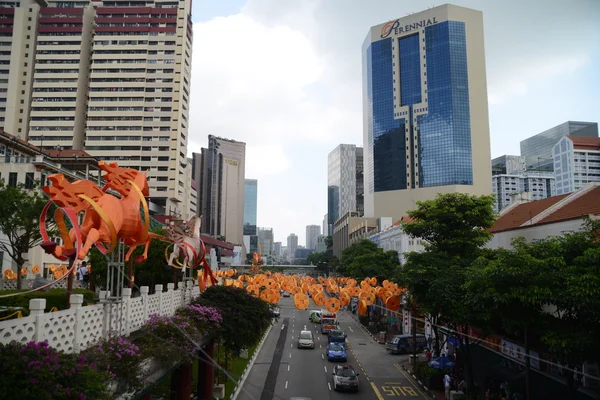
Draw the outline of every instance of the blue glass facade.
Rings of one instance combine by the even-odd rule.
[[[373,186],[368,189],[375,192],[402,189],[406,188],[407,179],[405,171],[406,149],[405,121],[394,119],[394,100],[393,77],[392,39],[388,38],[371,44],[367,50],[367,92],[369,101],[372,106],[368,109],[369,127],[368,137],[372,144]]]
[[[424,187],[458,184],[471,186],[473,182],[469,97],[465,26],[464,22],[448,21],[425,28],[426,67],[428,106],[427,114],[418,116],[417,121],[419,132],[419,186]]]
[[[257,235],[257,180],[246,179],[244,187],[244,218],[243,235]]]
[[[460,184],[473,185],[471,134],[465,26],[464,22],[446,21],[426,27],[424,31],[399,38],[390,38],[370,43],[365,53],[365,89],[370,105],[367,109],[368,123],[367,131],[370,147],[369,162],[373,167],[371,184],[368,189],[372,193],[418,186],[425,187]],[[392,40],[397,40],[399,59],[395,59]],[[401,113],[393,105],[408,106],[408,112]],[[400,99],[395,99],[394,88],[398,83]],[[394,69],[399,70],[399,82],[394,81]],[[412,131],[416,131],[417,143],[414,142]],[[393,118],[396,112],[400,117]],[[410,164],[417,168],[410,169]]]

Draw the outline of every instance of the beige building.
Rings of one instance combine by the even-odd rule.
[[[399,219],[416,206],[416,201],[432,199],[439,193],[461,192],[480,195],[491,194],[490,144],[482,12],[451,5],[442,5],[379,25],[371,28],[363,45],[363,93],[365,204],[365,217],[389,216]]]
[[[9,56],[8,80],[4,82],[6,64],[0,64],[0,99],[6,95],[6,107],[0,111],[4,129],[41,148],[62,150],[81,149],[100,159],[117,162],[122,166],[148,171],[152,213],[186,218],[194,213],[186,196],[191,190],[191,171],[185,171],[188,167],[187,157],[189,102],[192,44],[191,0],[176,2],[164,0],[147,1],[143,7],[124,7],[117,1],[92,2],[86,1],[70,3],[50,1],[42,7],[30,0],[14,2],[15,9],[0,8],[0,16],[7,21],[0,28],[0,61]]]
[[[223,236],[227,242],[237,245],[243,245],[243,231],[245,168],[245,143],[209,135],[208,148],[203,148],[201,154],[193,154],[193,175],[198,185],[197,192],[198,215],[202,217],[202,232],[214,237]],[[244,257],[248,250],[244,248]]]

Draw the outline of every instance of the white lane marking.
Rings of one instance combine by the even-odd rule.
[[[284,330],[285,325],[283,324],[282,323],[281,330]]]
[[[322,339],[320,338],[322,337],[318,336],[318,340]]]
[[[325,365],[324,367],[325,373],[327,373],[327,369]]]
[[[293,340],[294,339],[293,334],[291,338]]]
[[[330,391],[332,390],[331,387],[331,385],[328,381],[328,387]]]
[[[288,367],[287,370],[290,371],[290,366],[288,363]]]
[[[322,354],[321,353],[322,359],[324,359],[324,355]]]
[[[306,325],[304,325],[304,330],[306,330]]]
[[[349,326],[349,330],[352,332],[354,332],[352,328],[352,327]]]
[[[289,356],[290,359],[292,355],[292,354],[290,351]]]
[[[289,344],[291,345],[289,346],[293,348],[293,344]]]
[[[320,348],[322,348],[322,345],[320,343]]]
[[[285,385],[285,389],[287,389],[288,385],[288,381],[286,381]]]

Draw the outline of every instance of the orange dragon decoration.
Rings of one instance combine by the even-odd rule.
[[[128,261],[136,247],[140,245],[145,245],[144,254],[136,261],[141,262],[147,259],[148,246],[152,238],[165,239],[149,232],[150,215],[145,197],[150,194],[146,174],[133,169],[121,168],[115,163],[100,161],[99,166],[104,172],[105,186],[101,188],[89,180],[82,180],[71,183],[61,174],[50,175],[48,179],[53,185],[41,188],[50,197],[50,203],[56,204],[59,208],[54,215],[57,226],[64,244],[60,245],[50,240],[46,232],[46,217],[48,206],[44,210],[40,222],[43,240],[42,246],[46,252],[61,260],[65,260],[77,253],[76,259],[84,260],[93,244],[104,254],[110,254],[121,239],[129,248],[124,261]],[[63,210],[71,210],[76,215],[84,211],[83,221],[80,227],[75,226],[68,231],[63,217]],[[85,240],[83,244],[77,242],[78,230]],[[108,193],[109,188],[119,194],[121,198]],[[143,209],[144,221],[140,214],[140,205]]]

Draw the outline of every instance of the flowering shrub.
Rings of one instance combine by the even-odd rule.
[[[83,355],[64,354],[48,346],[47,342],[31,342],[24,344],[13,342],[7,345],[0,344],[0,358],[2,362],[2,372],[0,376],[0,386],[10,399],[54,399],[67,400],[103,399],[108,398],[106,382],[109,378],[108,374],[100,370]]]
[[[143,388],[144,384],[144,377],[140,364],[146,357],[142,352],[139,347],[123,337],[111,337],[100,342],[84,351],[85,356],[96,365],[98,370],[106,372],[117,384],[117,392],[122,393],[126,390],[130,392]]]
[[[178,310],[177,314],[190,319],[201,333],[206,334],[213,334],[221,325],[223,320],[220,312],[216,307],[204,306],[197,304],[191,304]]]
[[[144,325],[143,329],[147,334],[142,339],[144,347],[148,355],[167,362],[180,361],[189,361],[193,359],[197,351],[196,344],[202,339],[203,335],[191,318],[181,315],[177,315],[170,317],[164,317],[153,313]]]

